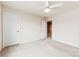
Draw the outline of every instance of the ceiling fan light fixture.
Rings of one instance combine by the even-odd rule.
[[[47,13],[51,11],[50,8],[46,8],[47,9],[43,9],[45,10],[43,11]]]

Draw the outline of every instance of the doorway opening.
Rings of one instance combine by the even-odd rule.
[[[47,37],[53,38],[52,37],[52,21],[48,21],[47,24]]]

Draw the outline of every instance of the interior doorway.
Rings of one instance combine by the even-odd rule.
[[[47,24],[47,37],[53,38],[52,37],[52,21],[48,21]]]

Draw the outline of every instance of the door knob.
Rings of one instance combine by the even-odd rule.
[[[19,30],[16,31],[19,32]]]

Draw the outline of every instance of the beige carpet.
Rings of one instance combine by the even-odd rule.
[[[69,57],[70,56],[71,57],[71,56],[76,56],[76,55],[74,55],[74,51],[71,52],[71,51],[69,52],[69,51],[64,50],[65,48],[64,49],[59,48],[58,44],[57,46],[55,46],[56,45],[56,43],[53,43],[53,41],[51,39],[39,40],[34,42],[30,42],[30,43],[25,43],[26,44],[16,45],[16,46],[12,46],[12,47],[5,48],[2,52],[0,56],[3,56],[3,57]],[[53,43],[52,45],[51,43]],[[57,47],[58,46],[58,47]]]

